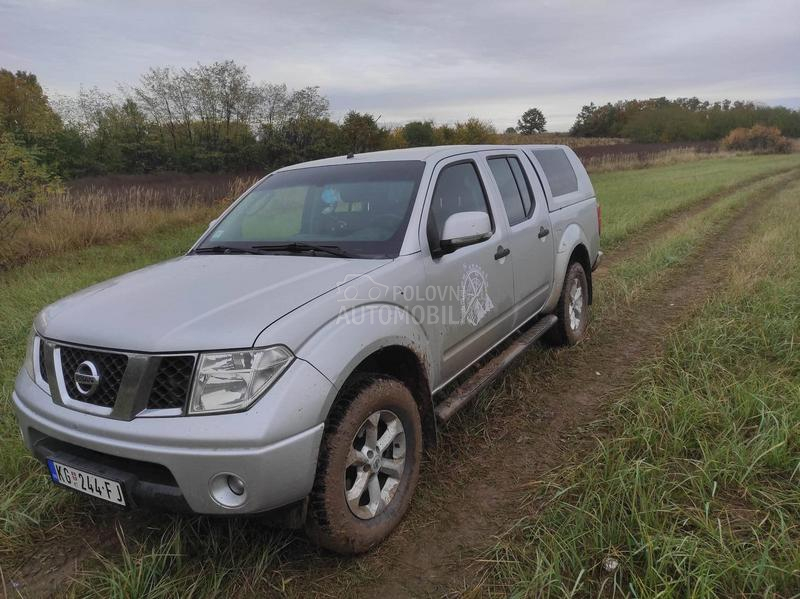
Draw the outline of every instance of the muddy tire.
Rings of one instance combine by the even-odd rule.
[[[568,346],[575,345],[584,339],[587,330],[589,317],[589,306],[588,299],[589,287],[586,273],[582,265],[578,262],[572,262],[568,268],[557,307],[554,313],[558,318],[558,322],[545,334],[545,341],[554,346]]]
[[[398,380],[380,375],[359,376],[344,389],[329,417],[321,446],[315,482],[310,498],[306,527],[308,536],[321,547],[343,554],[357,554],[368,550],[383,541],[399,523],[408,508],[418,480],[422,451],[422,432],[418,407],[409,389]]]

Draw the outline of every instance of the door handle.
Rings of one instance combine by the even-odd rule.
[[[494,257],[495,260],[499,260],[507,256],[512,252],[509,248],[505,248],[504,249],[502,245],[498,246],[498,247]]]
[[[538,238],[541,239],[549,235],[550,231],[546,227],[542,226],[541,225],[538,234]]]

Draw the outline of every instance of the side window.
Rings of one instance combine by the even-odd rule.
[[[527,182],[518,160],[514,157],[489,158],[488,163],[500,191],[510,225],[514,225],[523,221],[530,212],[531,204],[530,190]]]
[[[552,149],[534,150],[533,154],[539,162],[550,185],[551,191],[554,197],[567,194],[578,190],[577,177],[568,158],[561,148]]]
[[[491,216],[488,207],[488,202],[483,189],[476,166],[473,162],[463,162],[447,166],[440,171],[435,187],[427,224],[427,232],[431,250],[438,249],[445,222],[449,216],[461,212],[476,211],[485,212]]]
[[[522,198],[522,202],[525,210],[526,215],[530,215],[535,206],[535,202],[533,198],[529,181],[523,170],[519,160],[514,157],[509,157],[508,159]]]

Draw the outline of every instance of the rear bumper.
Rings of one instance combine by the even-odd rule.
[[[186,510],[206,514],[227,514],[265,512],[301,500],[310,492],[315,477],[318,454],[324,426],[310,406],[323,405],[333,388],[328,380],[307,363],[297,360],[271,390],[248,411],[232,414],[154,418],[136,418],[131,421],[120,421],[89,414],[58,405],[22,371],[18,377],[12,400],[23,437],[28,448],[42,461],[55,456],[69,465],[123,482],[134,506],[152,505],[167,510]],[[212,491],[216,478],[222,474],[234,474],[246,483],[246,497],[238,506],[224,505]],[[301,430],[284,436],[288,422]],[[288,401],[295,409],[286,414]]]

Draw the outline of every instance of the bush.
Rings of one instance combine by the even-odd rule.
[[[725,149],[736,151],[749,151],[760,154],[781,153],[789,153],[792,149],[791,141],[781,135],[779,128],[760,125],[755,125],[750,128],[737,128],[731,131],[723,140],[722,144]]]
[[[426,121],[413,121],[406,124],[402,128],[402,133],[406,142],[409,147],[431,146],[435,144],[435,127],[433,121],[428,120]]]
[[[480,144],[491,143],[496,134],[496,130],[492,124],[473,117],[464,122],[460,122],[456,123],[453,136],[456,144]],[[444,143],[452,143],[454,142],[448,141]]]
[[[38,164],[32,152],[19,144],[11,134],[0,134],[0,267],[3,263],[8,247],[15,232],[23,222],[36,219],[49,194],[60,190],[60,184],[45,168]]]
[[[38,208],[45,200],[48,194],[60,188],[58,183],[43,166],[39,165],[31,152],[23,146],[19,145],[11,134],[3,134],[0,138],[0,233],[4,237],[10,227],[20,218],[34,217]]]

